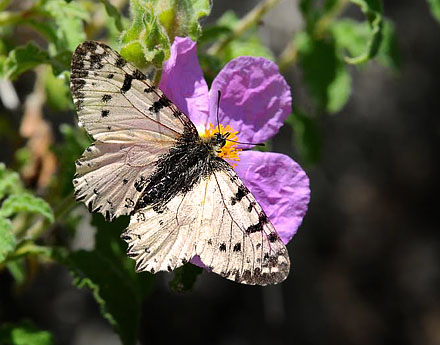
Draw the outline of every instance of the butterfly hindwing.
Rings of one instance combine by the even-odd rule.
[[[119,54],[106,45],[98,42],[88,41],[78,46],[72,58],[71,90],[80,122],[96,142],[90,146],[76,163],[77,173],[74,180],[75,194],[77,200],[81,200],[88,206],[90,211],[101,212],[108,220],[123,214],[129,214],[134,208],[148,177],[154,172],[155,164],[161,155],[166,154],[186,129],[195,132],[194,127],[187,117],[182,113],[147,79],[145,75],[123,59]]]
[[[224,161],[221,169],[213,173],[207,194],[212,196],[208,203],[203,217],[201,221],[204,228],[210,223],[210,238],[204,239],[203,246],[199,244],[197,252],[203,262],[215,272],[227,278],[244,284],[259,285],[275,284],[284,280],[288,275],[290,268],[290,263],[287,249],[275,230],[272,224],[259,204],[230,166]]]
[[[278,283],[284,280],[288,275],[290,263],[286,247],[281,240],[259,204],[227,163],[223,161],[222,168],[203,178],[191,191],[176,196],[157,212],[151,207],[136,211],[127,230],[122,237],[129,244],[128,255],[136,260],[136,270],[153,272],[171,270],[187,262],[195,255],[199,255],[204,264],[214,272],[239,283],[264,285]]]

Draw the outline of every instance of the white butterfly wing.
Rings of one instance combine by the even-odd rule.
[[[77,173],[74,180],[75,194],[77,200],[81,200],[88,205],[90,211],[103,213],[107,219],[130,213],[134,208],[148,177],[153,173],[159,157],[168,152],[185,130],[195,131],[194,127],[187,117],[174,106],[159,89],[153,86],[146,76],[125,60],[116,52],[103,43],[88,41],[78,46],[72,57],[71,89],[80,122],[96,142],[88,148],[76,163]]]
[[[158,213],[151,207],[136,211],[122,237],[129,244],[128,255],[136,260],[136,270],[155,272],[175,269],[188,261],[195,255],[199,255],[205,265],[222,276],[241,283],[263,285],[280,283],[288,276],[290,263],[286,248],[255,198],[246,188],[230,166],[225,163],[223,169],[213,172],[210,176],[204,177],[191,191],[176,196]]]

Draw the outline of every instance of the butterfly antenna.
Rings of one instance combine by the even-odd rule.
[[[226,140],[232,142],[240,144],[250,145],[261,146],[263,146],[261,147],[265,146],[265,143],[258,143],[246,142],[242,142],[229,139],[226,138]]]
[[[221,91],[219,89],[218,91],[218,95],[217,106],[217,110],[216,115],[218,128],[221,135],[221,130],[219,122],[219,107],[221,95]]]

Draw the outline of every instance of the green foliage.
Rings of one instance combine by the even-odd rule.
[[[109,1],[110,0],[100,0],[100,1],[105,7],[106,13],[107,11],[108,16],[114,19],[116,28],[120,31],[123,31],[124,29],[122,16],[118,9],[113,6]]]
[[[0,77],[13,80],[26,71],[35,67],[43,63],[47,63],[49,60],[49,56],[47,52],[41,49],[35,44],[33,42],[29,42],[26,46],[20,46],[10,51],[7,57],[0,57]]]
[[[195,40],[200,36],[201,30],[199,20],[210,13],[210,5],[209,0],[185,0],[181,1],[165,0],[130,0],[131,10],[132,24],[121,37],[121,53],[126,59],[135,63],[138,67],[143,68],[152,63],[156,68],[161,68],[163,61],[169,57],[171,44],[176,36],[189,36]]]
[[[24,189],[19,178],[18,174],[7,169],[3,163],[0,163],[0,199],[2,202],[0,205],[0,263],[4,262],[7,258],[15,249],[20,239],[20,232],[18,228],[14,228],[11,219],[14,215],[28,217],[33,214],[46,218],[48,222],[54,222],[54,216],[51,208],[46,201],[33,195]]]
[[[294,143],[303,161],[308,164],[314,164],[320,159],[322,142],[320,132],[316,124],[316,120],[297,107],[294,107],[293,112],[286,121],[292,127],[293,131]]]
[[[11,253],[14,249],[16,244],[16,240],[14,235],[12,232],[12,225],[10,221],[10,220],[4,218],[0,218],[0,263],[4,261],[9,253]]]
[[[435,19],[440,22],[440,0],[427,0],[431,10],[431,12]]]
[[[0,211],[0,217],[7,218],[18,213],[24,212],[29,213],[34,213],[39,214],[46,218],[50,222],[54,222],[54,216],[51,208],[47,202],[40,198],[34,196],[31,194],[23,193],[21,194],[15,194],[8,197],[2,204]]]
[[[317,102],[318,108],[330,113],[338,112],[345,104],[349,97],[351,90],[351,77],[343,63],[338,57],[334,40],[330,39],[315,39],[306,32],[300,32],[295,37],[295,45],[297,46],[299,59],[304,75],[304,79],[311,94]]]
[[[87,287],[91,290],[104,316],[120,335],[123,344],[128,345],[136,343],[140,314],[140,308],[143,297],[150,292],[154,277],[148,273],[136,274],[134,268],[134,261],[125,256],[125,249],[120,239],[120,230],[128,225],[128,217],[121,217],[111,223],[106,223],[101,215],[93,215],[93,225],[97,226],[95,250],[91,251],[80,250],[69,254],[61,260],[71,270],[75,285],[79,288]]]
[[[29,322],[25,322],[18,324],[5,324],[0,326],[0,345],[50,345],[54,343],[52,335],[49,332],[38,329]]]
[[[371,59],[375,57],[378,51],[381,44],[382,38],[383,21],[382,14],[382,4],[380,0],[349,0],[353,3],[359,6],[366,17],[368,21],[370,28],[370,34],[365,47],[364,52],[354,57],[346,57],[345,59],[348,63],[353,64],[358,64],[366,62]]]
[[[262,42],[257,32],[257,27],[254,27],[248,31],[247,31],[245,35],[238,37],[227,44],[221,52],[220,56],[225,62],[225,63],[239,56],[253,56],[264,57],[271,60],[275,60],[272,53]],[[234,30],[239,23],[239,19],[233,11],[227,11],[219,19],[217,23],[217,27],[229,29],[229,31]],[[221,31],[217,31],[218,36],[215,38],[222,38]]]

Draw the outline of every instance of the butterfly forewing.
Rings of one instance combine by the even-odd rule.
[[[103,213],[107,219],[130,213],[134,208],[145,184],[155,168],[155,164],[159,157],[168,152],[187,127],[195,131],[191,122],[138,70],[109,47],[99,42],[87,41],[76,48],[72,59],[71,89],[80,122],[96,141],[94,145],[90,146],[76,163],[77,171],[74,181],[76,199],[84,202],[91,211]]]

